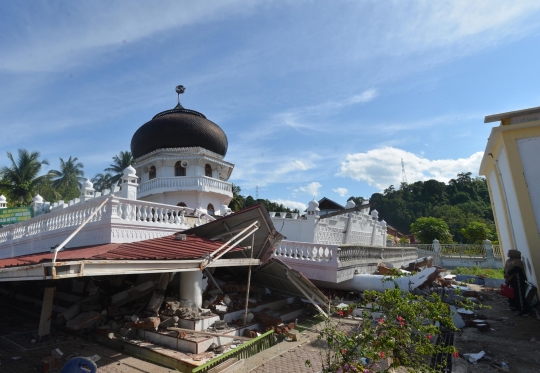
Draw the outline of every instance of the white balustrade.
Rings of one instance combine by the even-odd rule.
[[[0,258],[10,257],[44,251],[36,242],[48,243],[60,239],[59,243],[85,221],[99,206],[108,197],[103,196],[81,203],[55,209],[50,212],[16,224],[5,226],[0,229]],[[144,231],[151,231],[158,235],[171,234],[176,231],[188,228],[186,224],[186,214],[198,219],[198,224],[203,224],[216,219],[211,216],[189,207],[178,207],[143,201],[120,198],[113,198],[100,208],[94,216],[88,223],[86,227],[103,227],[106,231],[111,229],[113,223],[121,230],[123,224],[129,224],[125,229],[136,230],[144,236]],[[13,245],[23,245],[28,242],[28,251],[21,253],[12,253]],[[47,249],[54,245],[54,242]],[[93,244],[90,240],[89,244]]]
[[[284,259],[287,261],[291,259],[302,261],[321,262],[337,262],[338,245],[313,244],[304,242],[300,242],[282,241],[274,252],[274,256],[280,259]]]
[[[183,176],[179,177],[161,177],[143,182],[138,186],[138,194],[143,195],[150,191],[163,189],[182,190],[199,189],[203,187],[207,187],[230,194],[232,194],[232,184],[221,180],[203,176],[197,176],[193,177],[187,176]]]

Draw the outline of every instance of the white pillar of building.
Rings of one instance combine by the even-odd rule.
[[[128,166],[123,172],[121,187],[120,197],[133,200],[137,200],[137,190],[138,186],[137,182],[138,178],[136,174],[136,170],[132,166]]]
[[[180,283],[179,288],[180,296],[180,300],[191,300],[193,305],[199,308],[203,307],[202,306],[202,294],[204,290],[203,287],[203,275],[202,271],[192,271],[180,272]]]
[[[380,223],[382,229],[383,241],[382,246],[385,247],[387,246],[387,224],[383,219]]]
[[[316,243],[316,239],[317,235],[316,232],[317,228],[317,224],[320,219],[319,212],[320,214],[319,203],[313,199],[313,200],[308,203],[307,214],[306,219],[308,223],[307,224],[305,234],[303,232],[303,241],[308,242]]]
[[[375,246],[375,241],[377,229],[378,221],[378,211],[374,209],[374,210],[371,211],[372,222],[371,222],[373,226],[372,231],[371,242],[371,246]]]
[[[80,192],[80,200],[81,202],[85,202],[89,200],[94,198],[95,190],[93,187],[93,183],[88,179],[81,185]]]

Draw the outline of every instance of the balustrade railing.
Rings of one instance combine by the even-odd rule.
[[[315,244],[302,242],[282,241],[275,251],[273,255],[281,259],[293,259],[318,262],[331,262],[337,260],[338,247],[337,245]]]
[[[343,246],[324,244],[317,244],[301,242],[286,241],[282,241],[274,252],[274,256],[283,259],[291,259],[304,261],[327,262],[335,262],[346,263],[356,261],[379,261],[383,259],[388,260],[406,258],[417,258],[417,249],[401,247],[397,248],[393,247],[353,246]]]
[[[502,258],[503,256],[502,247],[499,245],[492,245],[493,255],[496,258]]]
[[[440,244],[440,254],[443,256],[448,256],[471,257],[486,257],[486,250],[484,245],[480,244]]]
[[[232,193],[232,184],[224,181],[204,176],[197,176],[193,177],[187,176],[181,176],[177,177],[161,177],[143,182],[138,186],[138,193],[143,194],[151,190],[163,188],[185,189],[200,187],[204,186],[223,191],[228,193]]]
[[[156,224],[181,226],[185,224],[185,219],[189,217],[196,218],[199,225],[216,219],[209,215],[188,207],[178,207],[137,200],[131,200],[120,198],[115,198],[106,203],[95,215],[88,224],[106,220],[110,221],[114,218],[124,221],[136,221],[145,222],[149,225]],[[13,241],[70,227],[74,229],[84,222],[99,206],[105,197],[96,198],[86,202],[76,204],[63,208],[57,208],[50,212],[16,224],[6,226],[0,229],[0,249],[6,241],[11,245]]]
[[[352,246],[350,247],[341,247],[338,252],[339,261],[344,263],[352,261],[375,261],[396,259],[417,257],[417,248],[393,247],[383,247],[361,246]]]

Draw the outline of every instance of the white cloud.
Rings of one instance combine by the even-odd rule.
[[[36,7],[31,11],[22,6],[14,12],[20,16],[20,22],[26,22],[17,30],[6,30],[6,34],[16,34],[16,40],[0,39],[0,44],[3,50],[1,69],[13,71],[50,71],[63,70],[79,64],[91,64],[94,59],[103,53],[109,53],[132,43],[161,32],[202,22],[206,23],[231,16],[248,14],[261,5],[242,0],[226,0],[215,2],[198,2],[169,0],[160,2],[159,6],[144,1],[76,3],[63,4],[61,11],[55,4],[45,3]]]
[[[307,206],[306,204],[299,202],[290,200],[278,199],[277,199],[270,200],[275,203],[282,204],[287,207],[291,209],[298,209],[301,213],[306,210]]]
[[[340,187],[339,188],[333,189],[331,190],[334,192],[338,194],[342,197],[346,196],[348,192],[348,189]]]
[[[308,161],[294,160],[286,163],[282,166],[277,168],[275,172],[276,176],[291,173],[289,172],[300,171],[305,171],[313,168],[314,164],[313,163]]]
[[[294,191],[298,191],[306,193],[314,197],[316,197],[319,193],[319,189],[323,186],[318,182],[311,182],[310,184],[303,186],[302,186]]]
[[[376,89],[369,89],[358,95],[352,96],[347,102],[348,104],[365,103],[371,101],[378,96],[378,93]]]
[[[362,153],[348,154],[342,163],[337,176],[348,177],[358,181],[364,181],[370,185],[382,190],[391,185],[399,186],[402,180],[401,158],[404,162],[408,183],[433,179],[446,182],[461,172],[471,172],[476,175],[484,152],[476,152],[467,158],[432,160],[426,158],[404,150],[391,147],[383,147]]]

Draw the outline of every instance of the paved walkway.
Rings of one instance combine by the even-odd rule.
[[[318,326],[311,328],[311,331],[306,331],[300,334],[298,342],[282,342],[246,360],[243,368],[234,373],[278,373],[282,372],[301,373],[313,373],[322,371],[322,361],[326,348],[326,343],[317,339],[318,333],[314,331],[323,326],[322,322]],[[351,330],[354,324],[354,320],[340,320],[344,323],[340,326],[346,330]],[[311,366],[306,366],[306,360],[311,361]]]

